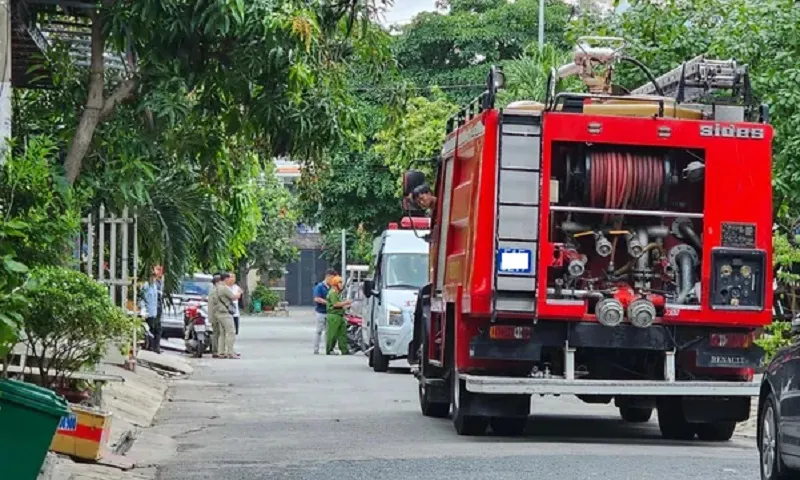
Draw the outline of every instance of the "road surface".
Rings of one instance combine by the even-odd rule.
[[[236,349],[243,354],[240,360],[201,359],[192,378],[177,381],[156,420],[155,431],[174,437],[178,452],[159,462],[158,475],[163,480],[225,479],[314,480],[400,479],[517,480],[523,478],[661,480],[665,479],[748,480],[758,478],[758,458],[753,439],[739,438],[723,444],[663,441],[654,422],[637,426],[623,423],[612,406],[586,404],[571,398],[534,398],[527,434],[522,438],[457,437],[450,420],[424,418],[419,414],[415,381],[406,368],[379,375],[370,370],[364,356],[312,356],[312,314],[308,311],[293,311],[289,318],[244,318]]]

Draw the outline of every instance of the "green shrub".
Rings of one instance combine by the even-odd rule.
[[[800,262],[800,250],[789,239],[787,235],[777,232],[773,237],[773,262],[777,270],[776,278],[780,290],[786,293],[785,298],[790,301],[786,306],[793,315],[798,313],[796,301],[798,284],[800,280],[800,275],[792,272],[792,267]],[[755,343],[765,350],[764,362],[768,363],[774,356],[777,350],[792,343],[792,339],[790,334],[791,326],[790,322],[776,318],[771,325],[765,326],[764,333]]]
[[[755,343],[765,351],[764,360],[765,364],[769,362],[780,348],[787,346],[791,343],[791,337],[790,333],[791,327],[790,322],[782,321],[775,321],[766,327],[760,338],[756,339]]]
[[[26,237],[23,232],[24,224],[15,220],[7,221],[0,219],[0,360],[5,358],[8,353],[18,340],[23,318],[21,312],[27,301],[20,291],[28,270],[26,266],[16,260],[15,251],[12,243],[5,240],[12,237]]]
[[[280,301],[280,297],[278,293],[271,290],[265,286],[260,284],[255,289],[253,293],[252,300],[255,301],[261,301],[262,308],[267,307],[275,307],[278,303]]]
[[[67,375],[84,367],[93,367],[102,359],[109,344],[127,342],[133,331],[140,323],[136,318],[125,314],[123,310],[113,305],[105,287],[84,274],[75,270],[59,267],[42,267],[33,270],[24,292],[30,302],[25,315],[24,331],[31,348],[32,356],[37,360],[42,385],[49,387],[62,385]]]

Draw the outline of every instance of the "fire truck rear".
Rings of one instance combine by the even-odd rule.
[[[623,56],[616,39],[583,38],[575,49],[574,62],[550,73],[545,103],[522,101],[495,109],[495,94],[505,81],[500,69],[492,68],[485,92],[450,121],[437,172],[430,239],[430,284],[419,291],[409,358],[419,378],[419,401],[424,416],[452,417],[458,435],[481,435],[489,428],[501,436],[523,433],[533,395],[574,395],[588,403],[614,404],[626,422],[647,422],[656,408],[662,436],[672,439],[728,440],[737,422],[748,419],[751,397],[759,394],[753,375],[764,353],[752,342],[759,329],[771,321],[771,129],[766,107],[752,102],[746,66],[699,57],[656,79],[639,61]],[[624,94],[610,83],[615,65],[626,61],[643,70],[650,82]],[[558,79],[578,74],[589,93],[555,93]],[[406,195],[425,185],[419,172],[409,171],[403,180]]]

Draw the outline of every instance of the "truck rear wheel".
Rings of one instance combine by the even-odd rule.
[[[721,442],[730,440],[735,430],[736,422],[730,421],[718,421],[720,422],[706,423],[696,425],[696,431],[699,439],[703,441]]]
[[[694,438],[695,432],[694,426],[687,422],[683,411],[683,407],[680,398],[666,398],[658,401],[657,406],[659,427],[663,437],[670,440],[690,440]]]
[[[417,356],[419,363],[419,400],[421,411],[424,416],[438,418],[446,418],[450,412],[451,403],[449,399],[449,389],[447,384],[444,379],[432,375],[434,370],[428,363],[429,358],[428,349],[428,335],[424,332],[422,338],[422,343]],[[432,401],[438,397],[439,401]],[[443,402],[440,400],[447,400]]]
[[[512,437],[524,434],[527,424],[527,418],[505,417],[492,417],[489,423],[492,430],[497,436],[508,436]]]
[[[652,416],[652,408],[630,407],[619,407],[619,412],[622,419],[627,422],[632,423],[644,423],[649,421]]]
[[[458,435],[474,436],[483,435],[486,431],[489,424],[489,418],[482,416],[465,415],[463,411],[459,406],[464,404],[469,401],[469,398],[472,394],[466,390],[465,382],[458,377],[454,369],[451,373],[453,416],[453,420],[454,426]]]

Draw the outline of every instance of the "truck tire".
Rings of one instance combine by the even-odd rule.
[[[459,406],[472,394],[466,390],[465,383],[463,380],[459,379],[455,370],[451,370],[452,399],[453,413],[453,421],[455,429],[458,435],[471,436],[476,436],[483,435],[489,425],[489,418],[482,416],[476,416],[464,415]]]
[[[420,406],[423,416],[438,418],[444,418],[448,416],[450,412],[451,402],[433,402],[429,397],[432,388],[442,388],[444,394],[449,392],[446,383],[443,387],[435,387],[431,385],[425,385],[426,379],[431,373],[432,368],[428,363],[429,356],[428,351],[428,335],[423,332],[422,343],[419,356],[419,398]],[[436,375],[429,378],[439,378]]]
[[[505,417],[492,417],[489,423],[494,435],[501,436],[515,437],[524,434],[527,426],[527,418]]]
[[[425,385],[425,380],[423,376],[419,380],[419,384],[418,388],[419,392],[419,401],[422,414],[427,417],[438,418],[444,418],[448,416],[450,412],[450,403],[432,402],[428,396],[428,389]]]
[[[686,421],[680,398],[668,398],[664,399],[660,399],[657,404],[659,427],[663,438],[671,440],[692,440],[695,435],[695,429],[690,423]]]
[[[371,369],[374,365],[374,353],[375,349],[374,346],[373,346],[369,353],[368,358],[368,365]]]
[[[718,421],[720,422],[705,423],[696,425],[695,429],[699,439],[703,441],[721,442],[730,440],[735,430],[736,422],[732,421]]]
[[[388,371],[389,363],[389,358],[382,354],[378,345],[377,340],[372,351],[372,367],[374,372],[383,373]]]
[[[625,422],[634,423],[646,423],[652,418],[652,408],[626,407],[619,407],[619,412],[621,417]]]

